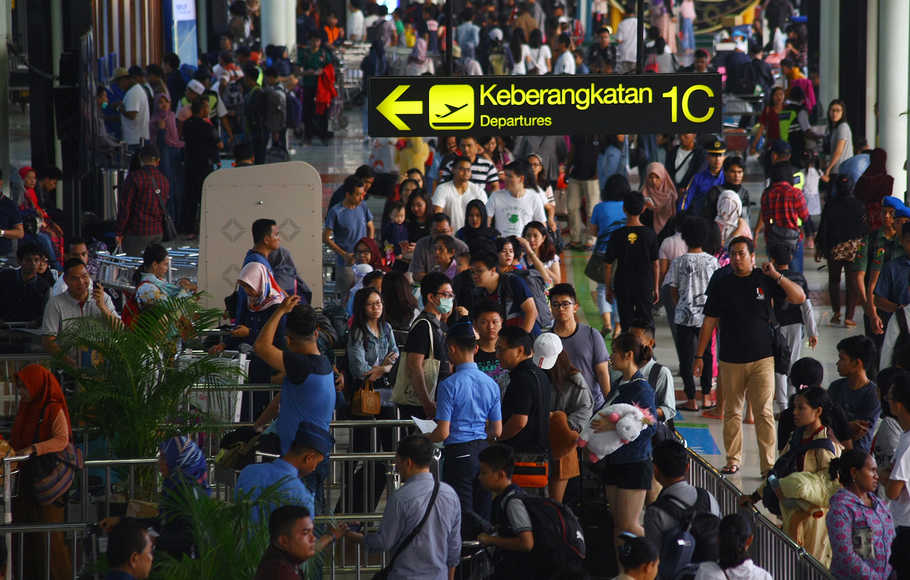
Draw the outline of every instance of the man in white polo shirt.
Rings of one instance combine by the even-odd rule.
[[[442,183],[436,188],[432,200],[434,213],[444,213],[449,216],[452,230],[456,232],[465,225],[466,208],[469,202],[476,199],[486,204],[488,199],[486,193],[481,186],[470,181],[472,168],[471,160],[466,157],[459,157],[454,160],[453,167],[453,180]]]
[[[89,289],[92,283],[84,262],[77,258],[70,258],[64,264],[63,278],[68,288],[66,293],[50,297],[45,308],[41,331],[44,336],[43,343],[46,350],[52,354],[57,353],[56,339],[68,320],[85,317],[102,317],[120,320],[110,296],[106,294],[100,283],[94,285],[90,293]]]

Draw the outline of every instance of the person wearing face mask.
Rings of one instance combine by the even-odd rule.
[[[420,290],[424,308],[412,324],[409,331],[402,358],[404,362],[407,381],[403,389],[397,385],[392,394],[392,400],[398,407],[402,417],[432,418],[436,416],[436,389],[437,381],[446,377],[450,374],[443,327],[454,307],[454,293],[450,279],[444,273],[432,272],[423,277]]]

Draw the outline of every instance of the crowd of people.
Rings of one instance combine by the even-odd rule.
[[[284,504],[256,514],[272,537],[256,578],[297,578],[301,564],[342,538],[388,556],[389,577],[449,578],[461,560],[462,540],[476,540],[489,549],[495,578],[581,576],[609,553],[629,578],[769,578],[748,555],[754,532],[749,509],[724,515],[716,498],[688,482],[690,456],[673,422],[680,411],[723,420],[724,475],[735,476],[743,467],[743,424],[754,424],[762,484],[742,497],[743,509],[758,504],[779,518],[784,531],[839,578],[883,578],[910,574],[910,373],[909,327],[910,209],[895,196],[883,152],[852,138],[845,102],[817,103],[818,77],[808,78],[805,24],[788,22],[787,2],[765,1],[764,16],[775,38],[762,43],[761,25],[732,30],[730,52],[694,50],[694,2],[652,2],[645,61],[649,72],[670,72],[686,59],[692,72],[725,71],[727,94],[767,96],[746,126],[755,128],[745,156],[729,154],[723,135],[444,136],[395,142],[395,174],[364,163],[333,193],[325,211],[323,241],[336,259],[326,308],[317,311],[272,218],[255,220],[227,314],[234,321],[227,346],[251,351],[250,384],[279,383],[275,397],[260,391],[243,399],[259,433],[275,433],[280,458],[241,469],[236,494],[253,497],[277,484]],[[59,169],[22,167],[13,198],[0,198],[0,256],[15,252],[18,267],[0,270],[0,320],[40,324],[44,350],[57,355],[56,337],[72,318],[98,317],[129,330],[130,317],[165,298],[192,295],[192,281],[167,282],[169,224],[187,239],[198,235],[202,182],[229,151],[238,166],[289,159],[293,138],[331,140],[326,120],[340,44],[346,40],[373,45],[361,68],[365,78],[391,73],[390,47],[412,47],[405,74],[432,74],[447,33],[453,35],[459,71],[466,74],[571,74],[631,72],[637,61],[634,13],[626,12],[613,33],[604,3],[596,3],[591,23],[580,23],[560,1],[468,6],[451,25],[432,2],[396,10],[352,1],[345,27],[307,2],[300,9],[295,67],[284,46],[256,50],[257,1],[237,2],[219,49],[192,68],[170,54],[159,64],[117,70],[98,94],[102,138],[125,143],[133,159],[107,243],[143,258],[132,298],[118,304],[92,274],[103,238],[64,237],[55,191]],[[74,442],[66,395],[50,370],[32,364],[15,375],[21,403],[9,442],[18,455],[53,455]],[[334,506],[326,482],[335,445],[330,422],[337,418],[428,418],[436,427],[394,441],[391,428],[353,431],[351,452],[392,451],[403,486],[387,490],[384,465],[345,480],[347,497]],[[148,577],[153,544],[173,555],[193,554],[191,525],[164,515],[153,521],[108,519],[110,579]],[[836,344],[838,379],[826,384],[821,363],[801,351],[819,346],[820,312],[803,273],[808,250],[827,265],[829,323],[851,330],[860,307],[864,325]],[[190,437],[174,437],[160,445],[165,495],[183,484],[208,492],[206,458]],[[48,505],[21,493],[13,510],[16,522],[64,521],[59,495]],[[585,325],[580,296],[564,258],[582,251],[598,323]],[[315,515],[375,512],[387,494],[379,529],[350,525],[314,529]],[[50,535],[52,578],[68,577],[71,561],[62,533]],[[668,325],[678,364],[671,366],[654,356],[658,323]],[[586,539],[581,546],[549,529],[554,517]],[[757,154],[762,191],[748,191],[743,182]],[[43,546],[34,545],[22,566],[41,575]],[[642,416],[631,438],[620,418],[630,411]],[[609,509],[609,519],[592,509],[591,490]],[[583,26],[592,26],[594,42],[583,51]],[[367,206],[370,195],[385,198],[381,213]],[[691,536],[695,550],[680,550],[682,531]],[[845,272],[846,304],[841,312],[841,272]]]

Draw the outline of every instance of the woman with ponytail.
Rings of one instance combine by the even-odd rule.
[[[843,447],[837,439],[834,428],[836,412],[835,407],[825,389],[813,385],[800,391],[794,396],[793,418],[795,427],[785,448],[773,468],[765,483],[751,495],[742,497],[744,505],[760,501],[773,513],[779,513],[783,523],[782,529],[826,567],[831,563],[831,547],[827,540],[827,529],[824,518],[827,507],[811,501],[809,497],[800,497],[785,493],[789,489],[799,487],[784,481],[792,473],[817,474],[819,480],[826,479],[831,460],[840,455]],[[812,504],[808,512],[805,505],[787,500],[805,500]]]
[[[160,244],[154,243],[147,247],[143,253],[143,263],[138,267],[133,276],[133,283],[135,287],[135,299],[140,310],[151,304],[173,297],[186,296],[197,290],[196,285],[186,278],[180,279],[175,285],[166,281],[170,266],[170,260],[167,249]]]
[[[831,461],[829,471],[832,480],[839,480],[843,487],[830,499],[830,510],[826,517],[829,539],[832,550],[831,572],[834,577],[843,580],[886,580],[891,574],[892,568],[889,562],[891,547],[895,534],[895,527],[889,510],[875,493],[879,483],[877,464],[873,456],[860,450],[851,449]]]
[[[737,513],[726,516],[721,520],[719,528],[719,553],[720,557],[718,562],[703,562],[699,566],[694,580],[771,580],[773,576],[765,570],[754,564],[749,555],[749,550],[754,538],[750,522],[744,515]]]
[[[655,430],[654,425],[648,425],[636,438],[602,460],[598,464],[606,488],[605,492],[610,505],[615,506],[614,519],[614,535],[618,537],[621,532],[629,532],[642,537],[645,533],[638,520],[644,506],[645,497],[652,484],[653,472],[651,440]],[[655,391],[639,370],[652,356],[651,348],[642,343],[634,333],[622,332],[613,342],[613,351],[610,357],[610,363],[613,369],[623,374],[616,388],[618,392],[611,402],[633,404],[650,411],[652,417],[657,417],[655,402]],[[595,431],[615,430],[615,423],[596,413],[591,424]]]

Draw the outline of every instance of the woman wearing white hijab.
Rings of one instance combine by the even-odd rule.
[[[730,190],[723,190],[720,195],[717,204],[717,215],[715,221],[720,229],[722,248],[726,249],[729,242],[735,237],[744,236],[749,238],[753,238],[753,234],[746,220],[741,217],[742,211],[742,202],[738,194]]]

